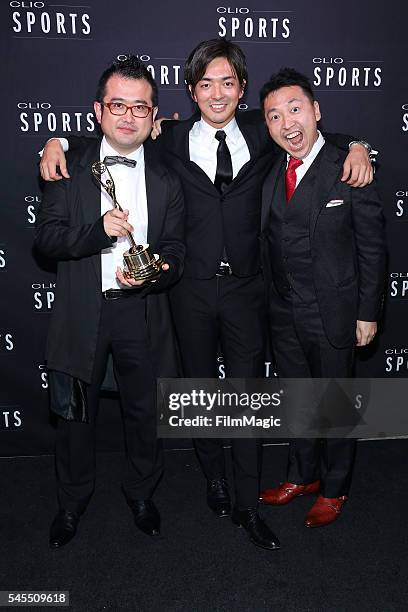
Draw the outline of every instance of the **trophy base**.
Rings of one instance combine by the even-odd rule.
[[[147,250],[149,245],[141,245],[137,247],[137,251],[133,252],[130,250],[125,252],[123,257],[125,266],[124,269],[124,277],[127,279],[142,280],[155,280],[160,274],[163,261],[158,254],[150,255]]]

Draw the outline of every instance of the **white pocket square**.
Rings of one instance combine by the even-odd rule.
[[[339,206],[343,204],[344,204],[344,200],[331,200],[326,204],[326,208],[331,207]]]

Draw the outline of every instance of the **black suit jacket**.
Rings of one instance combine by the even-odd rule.
[[[83,139],[81,148],[68,154],[68,163],[71,179],[47,184],[37,218],[35,243],[37,248],[47,256],[58,260],[57,291],[48,334],[46,354],[48,368],[68,375],[86,383],[90,383],[94,360],[102,300],[101,287],[101,251],[113,243],[104,231],[100,207],[100,187],[92,176],[91,167],[93,162],[99,159],[100,139]],[[170,265],[170,273],[163,273],[158,282],[142,290],[146,295],[148,323],[152,347],[158,374],[173,375],[171,367],[163,371],[163,364],[174,364],[171,325],[167,297],[163,290],[178,279],[182,273],[184,253],[183,234],[183,199],[181,187],[177,177],[167,171],[148,143],[145,147],[145,170],[148,211],[148,241],[153,252],[159,253]],[[169,339],[168,351],[165,339]]]
[[[355,341],[355,320],[378,321],[381,309],[385,272],[385,252],[384,221],[382,207],[374,184],[361,188],[353,188],[340,181],[345,154],[342,150],[327,141],[311,166],[318,164],[318,170],[313,190],[309,221],[309,230],[314,286],[324,329],[330,342],[338,348],[353,345]],[[286,153],[282,152],[265,180],[262,193],[262,258],[264,270],[268,283],[272,283],[269,248],[266,235],[276,182],[282,166],[286,160]],[[343,200],[343,205],[326,207],[331,200]],[[302,181],[297,190],[297,204],[301,203]]]
[[[210,278],[217,272],[225,245],[229,262],[236,276],[244,277],[256,274],[260,268],[259,242],[260,228],[260,211],[262,179],[273,162],[274,144],[267,133],[259,110],[236,114],[236,120],[249,148],[250,161],[246,163],[222,195],[201,168],[189,159],[189,132],[195,122],[200,119],[200,115],[194,115],[186,121],[168,121],[162,123],[163,133],[158,140],[165,156],[166,161],[178,174],[182,183],[186,206],[185,237],[186,244],[185,277]]]

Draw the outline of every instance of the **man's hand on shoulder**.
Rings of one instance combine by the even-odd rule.
[[[374,338],[376,334],[377,330],[377,322],[361,321],[357,319],[356,326],[356,345],[361,347],[369,344]]]
[[[40,170],[42,178],[46,181],[57,181],[63,178],[69,179],[70,176],[67,170],[66,159],[63,149],[60,142],[56,137],[47,142],[44,148],[43,154],[40,163]],[[57,170],[57,166],[59,166],[60,174]]]
[[[156,119],[153,124],[151,135],[152,140],[156,140],[161,134],[162,133],[161,129],[161,125],[163,121],[167,121],[170,120],[169,118],[163,117],[162,118]],[[178,112],[174,112],[172,118],[170,118],[174,120],[179,120],[180,116]]]
[[[353,143],[343,166],[343,174],[341,178],[341,182],[347,182],[347,184],[353,187],[365,187],[373,181],[374,175],[373,167],[371,163],[367,149],[361,144]]]

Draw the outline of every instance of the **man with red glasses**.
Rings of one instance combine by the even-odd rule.
[[[175,372],[160,369],[175,363],[170,334],[172,328],[167,307],[167,296],[163,291],[181,276],[184,254],[183,237],[183,198],[180,184],[174,173],[170,175],[149,146],[143,145],[150,134],[157,109],[157,87],[149,72],[136,57],[111,65],[101,76],[94,105],[95,115],[103,133],[103,139],[89,139],[80,150],[69,154],[68,165],[71,179],[47,184],[36,225],[36,246],[44,254],[58,261],[57,294],[48,336],[47,351],[52,410],[59,415],[56,445],[56,459],[59,511],[51,526],[50,545],[57,548],[67,544],[75,535],[80,516],[84,511],[93,492],[95,479],[95,431],[100,387],[105,373],[108,355],[111,351],[121,401],[127,452],[123,491],[134,516],[136,526],[150,536],[160,532],[160,516],[151,498],[162,472],[162,453],[156,437],[156,378],[160,373],[171,377]],[[127,288],[116,278],[124,253],[129,247],[127,232],[133,232],[137,244],[150,243],[151,253],[159,253],[165,261],[160,278],[156,282]],[[91,166],[97,160],[105,161],[115,182],[117,199],[124,210],[113,209],[111,199],[92,177]]]

